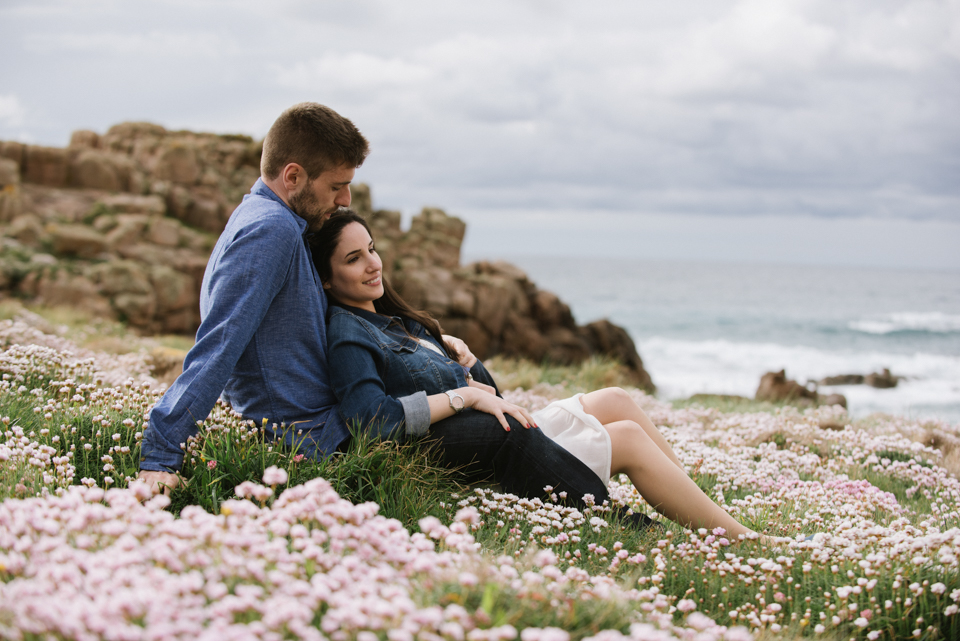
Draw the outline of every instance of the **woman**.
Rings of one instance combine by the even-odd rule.
[[[416,420],[409,415],[412,396],[426,394],[430,425],[468,408],[495,415],[506,430],[511,429],[504,415],[511,415],[527,428],[539,428],[594,470],[605,483],[612,474],[626,473],[646,501],[665,516],[687,527],[713,529],[721,526],[732,539],[754,535],[706,496],[687,475],[672,449],[640,407],[620,388],[608,388],[556,402],[531,415],[528,411],[497,396],[495,388],[472,380],[456,353],[443,340],[438,322],[424,313],[412,310],[382,278],[382,266],[366,221],[350,210],[333,215],[324,225],[314,248],[314,258],[323,287],[331,302],[327,333],[332,386],[341,402],[341,414],[347,421],[357,421],[373,436],[386,437],[396,434],[404,423]]]

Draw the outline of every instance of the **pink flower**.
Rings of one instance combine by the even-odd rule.
[[[265,485],[273,486],[285,484],[287,483],[288,477],[287,472],[275,466],[269,466],[264,472],[263,477],[263,481]]]
[[[569,633],[558,628],[553,627],[541,628],[543,629],[533,628],[528,628],[523,630],[520,635],[521,641],[568,641],[570,637]]]
[[[471,507],[464,507],[457,512],[454,518],[454,522],[461,522],[470,525],[479,525],[481,519],[479,513],[475,507],[469,506]]]
[[[250,498],[254,496],[257,491],[257,489],[263,487],[250,481],[245,481],[235,487],[235,494],[241,498]]]
[[[699,612],[693,612],[688,616],[686,621],[688,625],[698,631],[702,632],[715,626],[716,624],[711,618]]]
[[[554,552],[545,548],[536,553],[533,560],[535,565],[542,568],[555,565],[558,561],[558,558]]]
[[[217,461],[215,460],[211,460],[207,462],[207,465],[208,469],[212,470],[216,468],[217,466]]]
[[[677,609],[684,613],[693,611],[697,608],[696,604],[693,600],[689,599],[681,599],[677,604]]]

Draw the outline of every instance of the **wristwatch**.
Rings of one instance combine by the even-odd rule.
[[[463,411],[465,404],[464,398],[453,390],[447,390],[445,393],[449,399],[450,406],[457,415]]]

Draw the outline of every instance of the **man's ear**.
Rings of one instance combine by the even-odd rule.
[[[329,289],[330,289],[331,286],[329,282],[322,282],[322,288],[326,290]]]
[[[296,163],[289,163],[280,171],[280,179],[282,180],[284,188],[288,193],[295,193],[301,189],[308,182],[306,172],[303,167]]]

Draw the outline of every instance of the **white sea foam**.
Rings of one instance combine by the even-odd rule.
[[[764,372],[785,369],[788,377],[802,383],[819,380],[827,376],[848,373],[866,374],[888,368],[896,375],[908,377],[894,389],[877,389],[867,386],[820,387],[821,392],[837,391],[846,395],[851,415],[862,416],[876,411],[921,418],[936,418],[960,423],[960,357],[921,353],[909,354],[829,351],[803,346],[787,346],[769,343],[746,343],[723,340],[692,341],[655,337],[641,342],[639,349],[646,367],[652,374],[663,398],[683,398],[698,393],[732,394],[753,397]]]
[[[866,333],[880,335],[903,331],[917,331],[939,333],[945,333],[960,332],[960,316],[934,312],[925,313],[915,312],[901,312],[849,322],[849,329]]]
[[[937,418],[960,423],[960,274],[814,266],[801,269],[786,265],[743,265],[632,260],[545,259],[525,257],[517,261],[539,286],[556,292],[569,304],[579,324],[605,317],[625,328],[634,339],[647,368],[665,398],[680,398],[701,392],[753,396],[763,373],[785,368],[788,376],[803,383],[830,375],[853,373],[865,374],[888,368],[895,374],[910,377],[891,390],[852,385],[835,389],[847,396],[852,415],[859,416],[878,411],[918,418]]]

